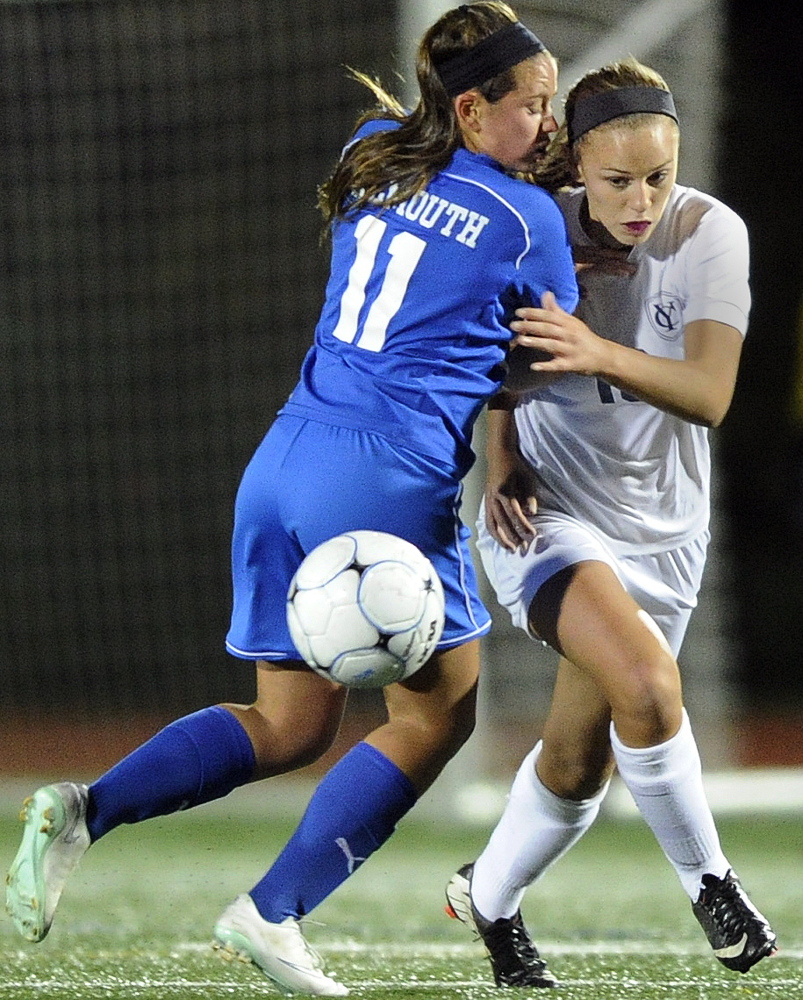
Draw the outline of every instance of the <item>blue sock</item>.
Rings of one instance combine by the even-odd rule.
[[[338,886],[392,834],[397,823],[416,801],[416,790],[405,774],[377,749],[366,743],[358,743],[321,780],[297,829],[269,871],[250,893],[260,914],[268,921],[279,923],[289,916],[299,917],[309,912]]]
[[[234,715],[220,706],[213,706],[173,722],[114,766],[90,786],[87,823],[91,841],[95,841],[120,824],[135,822],[187,808],[221,797],[250,780],[255,766],[255,754],[249,737]]]

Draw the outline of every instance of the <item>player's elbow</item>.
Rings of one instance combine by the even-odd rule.
[[[730,407],[731,398],[729,395],[727,399],[711,400],[703,415],[703,419],[700,422],[705,426],[712,429],[720,426],[723,422],[727,414]]]
[[[695,413],[691,415],[691,421],[711,429],[719,427],[723,422],[729,410],[733,393],[731,388],[727,391],[706,392],[700,400]]]
[[[707,429],[714,429],[720,426],[723,421],[725,416],[725,412],[713,411],[703,411],[685,414],[685,418],[691,423],[701,426]]]

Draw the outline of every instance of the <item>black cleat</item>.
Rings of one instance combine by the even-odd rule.
[[[730,970],[746,974],[759,960],[776,952],[776,937],[765,917],[755,908],[747,896],[734,872],[730,869],[722,880],[709,873],[702,877],[703,887],[696,902],[692,903],[693,913],[704,930],[717,959]]]
[[[500,987],[532,987],[549,988],[559,986],[557,981],[541,958],[523,922],[520,911],[510,918],[500,918],[492,922],[482,917],[473,905],[470,893],[470,882],[473,871],[473,863],[462,866],[446,886],[447,907],[446,911],[449,915],[467,925],[484,943],[491,965],[496,985]]]

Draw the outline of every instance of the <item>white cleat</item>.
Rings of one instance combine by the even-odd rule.
[[[39,942],[48,934],[65,882],[91,844],[86,824],[88,794],[86,784],[63,782],[41,788],[23,802],[20,818],[25,824],[22,842],[6,877],[6,909],[19,933],[28,941]]]
[[[250,895],[244,894],[237,897],[224,911],[214,929],[214,947],[224,959],[245,961],[256,965],[285,992],[334,997],[346,996],[349,992],[347,988],[324,973],[321,960],[303,937],[298,920],[289,916],[279,924],[262,919]]]

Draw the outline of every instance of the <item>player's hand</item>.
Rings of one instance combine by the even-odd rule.
[[[547,291],[542,297],[541,308],[525,307],[516,310],[516,318],[510,325],[515,335],[512,344],[536,349],[551,355],[549,359],[535,362],[530,365],[531,370],[543,372],[569,372],[586,375],[597,375],[604,371],[604,361],[610,348],[609,342],[598,336],[581,320],[561,308],[557,303],[553,293]]]
[[[537,501],[535,495],[535,478],[532,471],[521,461],[512,462],[506,471],[489,474],[485,490],[485,520],[488,531],[497,542],[510,551],[527,548],[537,534],[529,518],[537,512]]]

